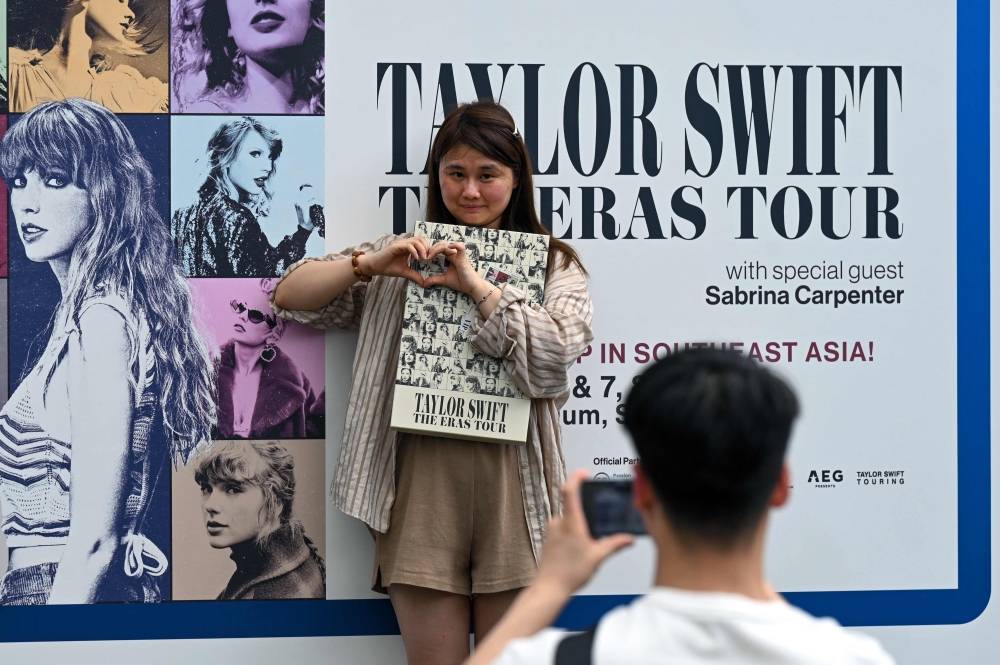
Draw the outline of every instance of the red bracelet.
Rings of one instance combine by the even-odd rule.
[[[359,266],[358,257],[365,255],[364,251],[357,250],[352,253],[351,263],[354,269],[354,274],[363,282],[370,282],[372,278],[363,274]]]

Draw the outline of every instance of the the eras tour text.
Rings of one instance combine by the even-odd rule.
[[[416,397],[416,408],[413,414],[414,424],[447,427],[477,431],[506,433],[506,419],[509,403],[479,398],[469,398],[454,396],[446,396],[417,392]]]

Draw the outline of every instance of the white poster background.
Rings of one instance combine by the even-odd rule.
[[[545,170],[559,141],[559,174],[535,177],[535,186],[572,188],[553,230],[560,236],[572,225],[574,244],[590,273],[594,312],[595,350],[570,372],[588,379],[592,398],[570,399],[565,409],[598,409],[608,426],[564,426],[567,467],[627,475],[629,467],[595,464],[595,458],[634,456],[624,430],[613,422],[617,394],[643,366],[634,360],[636,343],[736,342],[798,341],[792,361],[769,365],[794,382],[804,407],[790,448],[794,487],[790,504],[775,516],[767,554],[768,574],[781,591],[955,588],[957,581],[955,350],[955,5],[852,2],[823,5],[778,2],[614,3],[474,5],[444,2],[415,5],[384,2],[342,4],[330,28],[327,146],[328,251],[391,231],[392,193],[378,203],[379,186],[417,186],[425,201],[423,168],[433,124],[440,124],[439,64],[452,63],[459,102],[476,97],[467,63],[493,63],[489,70],[494,96],[501,92],[501,63],[511,63],[501,98],[524,133],[524,63],[544,64],[539,73],[539,162]],[[837,175],[791,176],[791,71],[780,73],[775,95],[773,70],[764,71],[773,134],[768,175],[757,175],[756,142],[751,135],[746,176],[737,175],[725,65],[842,65],[854,67],[854,95],[840,74],[837,78],[837,112],[846,100],[846,133],[836,124]],[[845,281],[791,281],[787,287],[904,289],[901,305],[709,307],[704,300],[707,285],[733,289],[724,268],[747,260],[783,265],[903,263],[903,279],[852,285]],[[637,240],[602,240],[600,218],[595,223],[598,240],[580,240],[581,187],[606,187],[614,190],[617,236],[626,235],[640,186],[651,186],[662,228],[669,236],[672,194],[681,185],[701,187],[708,228],[698,240],[646,239],[642,219],[632,228]],[[566,151],[563,104],[570,75],[584,61],[596,65],[608,86],[612,120],[610,145],[602,168],[588,178],[574,171]],[[639,123],[635,121],[635,168],[641,175],[619,175],[620,64],[642,64],[654,71],[659,92],[650,117],[662,146],[662,171],[654,177],[643,174]],[[361,523],[329,510],[329,598],[371,597],[372,542]],[[789,184],[809,193],[815,218],[805,237],[791,241],[777,236],[759,196],[755,200],[755,240],[739,240],[739,193],[726,205],[727,186],[766,186],[769,198]],[[720,67],[718,102],[707,69],[699,76],[699,93],[720,112],[724,137],[723,159],[716,173],[706,179],[684,171],[685,130],[700,171],[708,166],[708,146],[688,123],[683,98],[688,75],[699,62]],[[890,176],[872,176],[873,75],[859,96],[859,66],[902,65],[902,103],[891,73],[888,100]],[[407,71],[407,166],[412,175],[391,175],[392,71],[386,73],[377,95],[377,63],[421,63],[421,84]],[[584,593],[639,593],[649,586],[653,568],[651,543],[641,541],[633,550],[610,561]],[[888,186],[898,191],[902,238],[864,239],[864,186]],[[844,241],[826,239],[819,229],[819,186],[854,187],[853,229]],[[342,424],[355,335],[334,333],[328,346],[330,423]],[[804,363],[811,342],[874,342],[873,361]],[[589,69],[582,76],[580,123],[583,169],[594,163],[594,83]],[[809,73],[808,168],[820,170],[820,71]],[[903,470],[905,485],[873,487],[856,484],[858,472]],[[626,363],[600,363],[600,344],[625,344]],[[844,473],[836,487],[816,488],[807,476],[825,471]],[[846,229],[846,193],[835,192],[836,230]],[[337,457],[340,433],[331,429],[328,476]],[[740,288],[782,288],[772,280],[743,280]],[[408,229],[423,213],[408,193]],[[642,78],[636,73],[636,113],[642,106]],[[617,377],[607,400],[600,376]],[[748,113],[750,98],[746,69],[742,73]],[[692,226],[677,218],[678,229],[687,236]]]

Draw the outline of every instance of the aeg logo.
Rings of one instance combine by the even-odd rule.
[[[815,487],[823,488],[826,487],[836,487],[836,483],[842,482],[844,478],[842,470],[811,470],[808,477],[807,483],[813,483]]]

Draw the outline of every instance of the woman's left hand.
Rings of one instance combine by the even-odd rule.
[[[465,243],[440,241],[430,248],[428,252],[429,259],[441,254],[449,260],[449,266],[445,273],[426,277],[424,281],[424,287],[443,285],[471,296],[476,289],[482,290],[484,286],[488,289],[493,288],[491,284],[478,275],[467,256]]]

